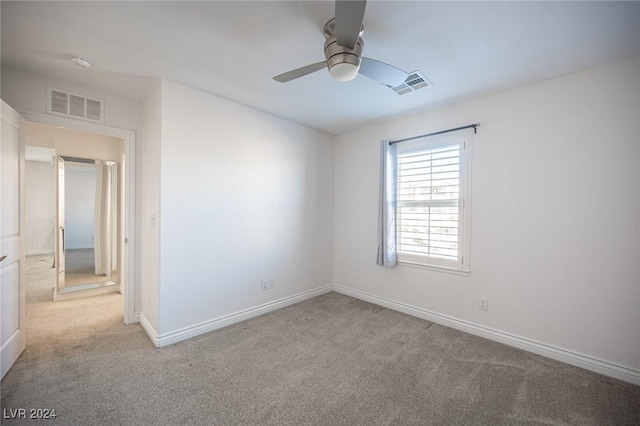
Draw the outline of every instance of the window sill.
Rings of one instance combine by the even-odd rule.
[[[469,277],[470,275],[470,271],[466,271],[449,268],[429,265],[414,262],[403,260],[398,260],[397,262],[398,266],[405,266],[419,269],[423,269],[430,270],[436,272],[442,272],[457,275]]]

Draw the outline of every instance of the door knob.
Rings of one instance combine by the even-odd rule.
[[[6,259],[7,257],[7,255],[2,256],[0,258],[0,262]]]

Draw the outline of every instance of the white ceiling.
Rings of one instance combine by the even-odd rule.
[[[1,29],[2,65],[84,85],[101,88],[127,98],[142,100],[150,86],[148,77],[161,77],[208,92],[335,134],[376,122],[551,78],[640,54],[640,2],[481,2],[369,1],[365,14],[365,55],[408,71],[421,70],[435,86],[401,96],[362,75],[347,83],[334,82],[325,70],[285,84],[273,81],[271,76],[324,59],[322,27],[335,14],[333,1],[185,2],[1,2]],[[72,54],[87,57],[94,63],[91,69],[81,69],[67,60]]]

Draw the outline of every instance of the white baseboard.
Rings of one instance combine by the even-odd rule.
[[[54,293],[53,300],[57,302],[62,301],[70,300],[87,297],[102,295],[111,293],[115,292],[119,292],[119,285],[115,284],[111,284],[109,285],[104,285],[98,286],[94,288],[79,288],[74,291],[67,291],[71,288],[64,289],[68,292],[58,293]]]
[[[154,346],[159,347],[159,338],[157,333],[153,327],[150,323],[146,318],[143,313],[137,313],[140,324],[143,328],[154,345]]]
[[[335,284],[325,286],[309,291],[260,305],[167,333],[159,335],[142,313],[137,313],[136,316],[152,342],[157,347],[163,347],[261,315],[333,291],[442,325],[550,358],[640,386],[640,371],[593,357],[529,339],[456,318],[431,311],[340,285]]]
[[[25,249],[25,256],[38,255],[45,255],[52,254],[54,253],[53,249]]]
[[[435,323],[495,341],[572,365],[637,385],[640,385],[640,371],[628,367],[615,364],[607,361],[522,337],[424,309],[340,285],[334,283],[333,290],[339,293],[372,303]]]
[[[177,330],[159,335],[157,333],[141,312],[139,316],[141,324],[156,347],[163,347],[169,345],[203,334],[276,310],[298,303],[303,301],[333,291],[333,285],[327,285],[315,289],[280,299],[210,320]]]

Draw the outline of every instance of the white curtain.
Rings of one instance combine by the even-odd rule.
[[[111,276],[112,237],[111,220],[112,201],[111,196],[112,189],[111,186],[111,166],[103,164],[96,164],[96,192],[95,203],[94,226],[95,237],[94,244],[95,275]]]
[[[380,160],[379,214],[378,217],[378,242],[377,265],[387,267],[395,267],[397,262],[396,241],[396,210],[397,202],[396,198],[397,184],[397,155],[396,146],[387,140],[381,141]]]

